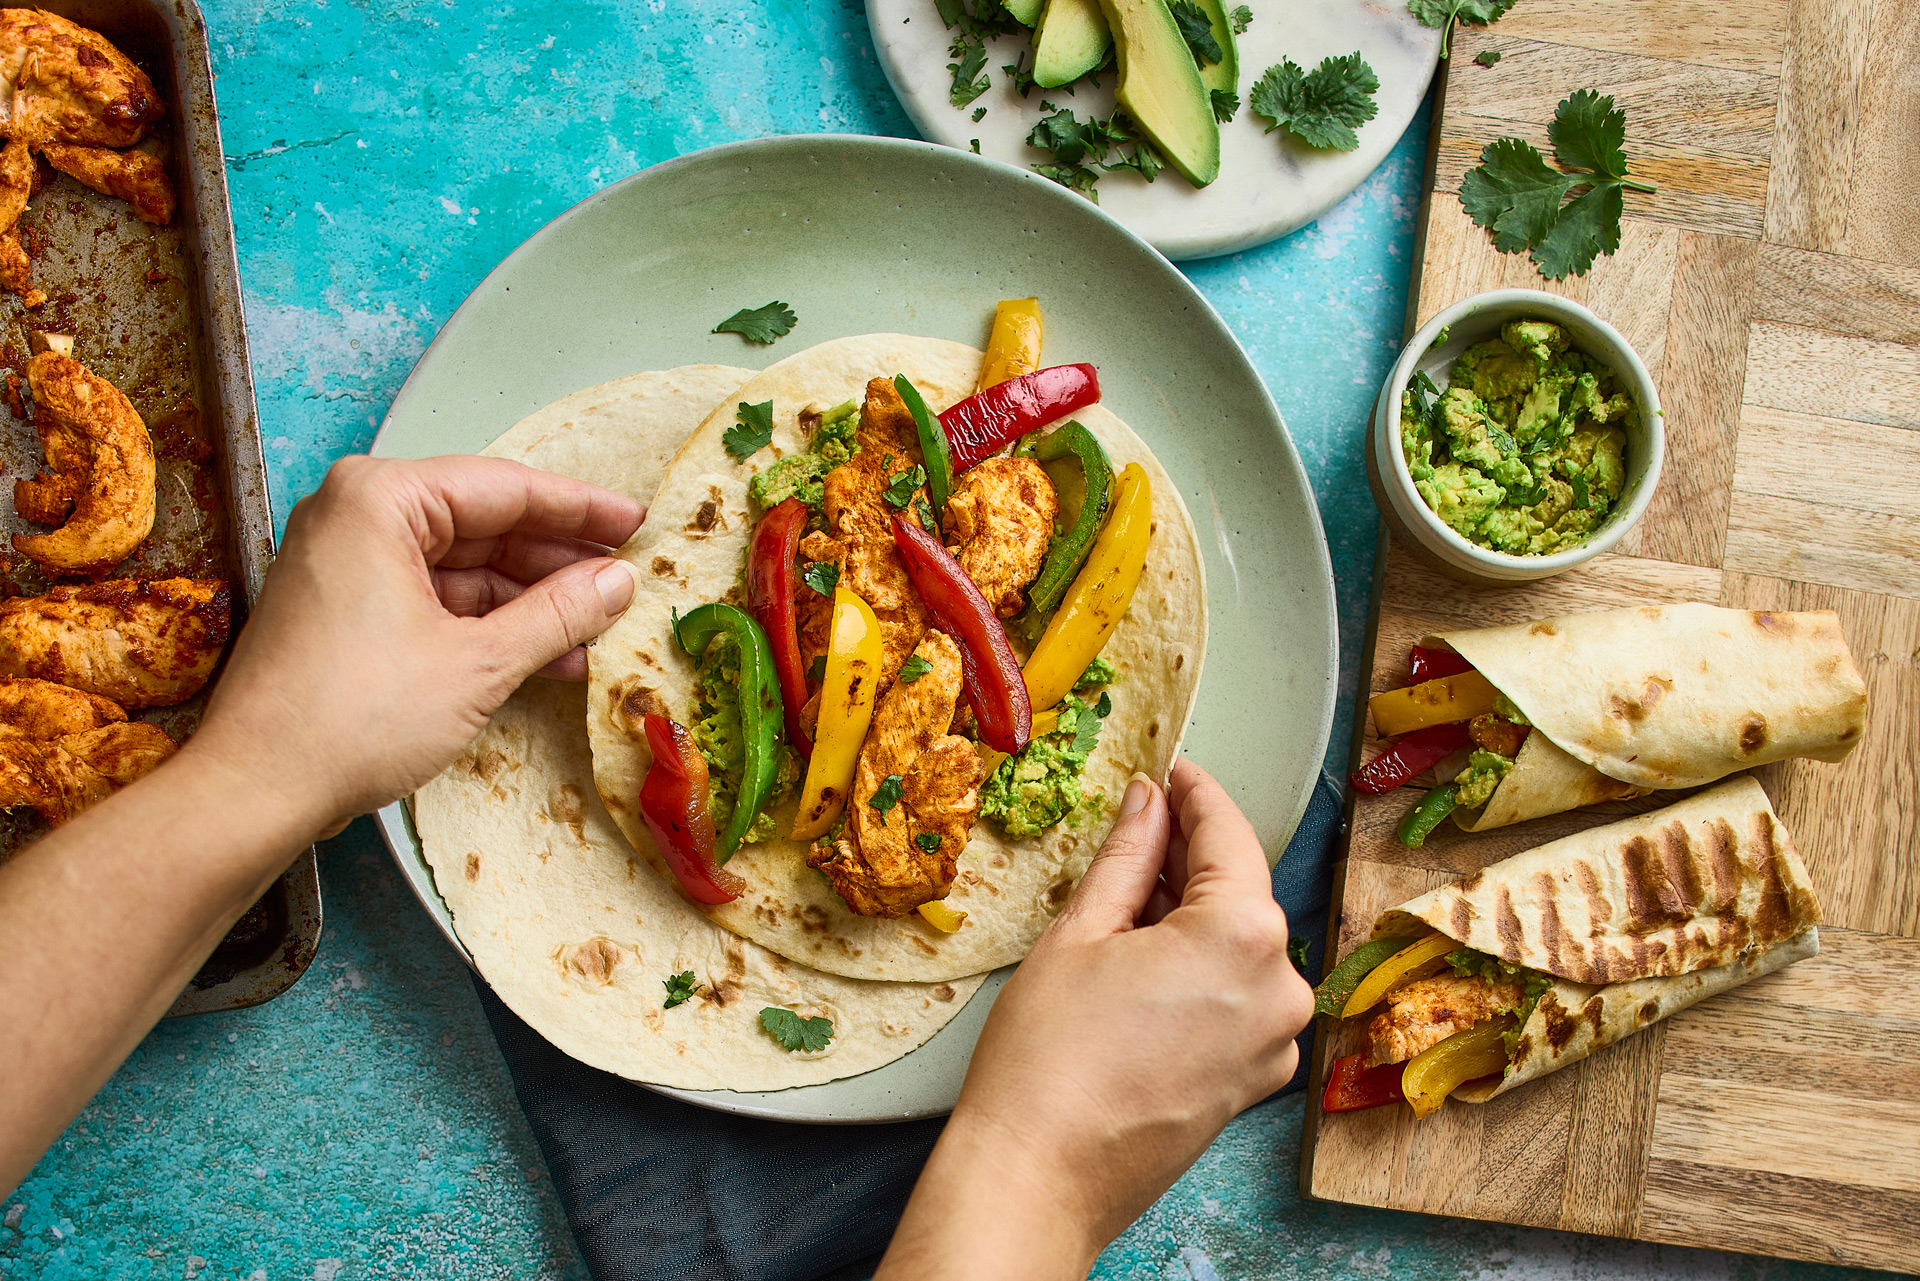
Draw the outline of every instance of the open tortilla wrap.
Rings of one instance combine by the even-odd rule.
[[[1070,415],[1099,438],[1117,470],[1139,462],[1151,482],[1155,532],[1133,602],[1103,651],[1120,673],[1110,690],[1112,709],[1082,778],[1085,794],[1101,801],[1032,838],[1010,838],[989,818],[975,822],[946,903],[967,915],[957,933],[941,934],[915,912],[897,920],[856,915],[805,860],[806,845],[782,836],[742,847],[725,866],[747,884],[739,899],[703,910],[724,927],[806,965],[855,978],[937,982],[1016,963],[1064,905],[1110,826],[1131,773],[1165,779],[1190,716],[1205,654],[1207,602],[1197,537],[1175,485],[1142,441],[1116,416],[1097,404]],[[743,573],[756,513],[747,495],[749,479],[781,457],[806,449],[800,414],[863,398],[869,379],[905,373],[936,412],[972,393],[982,360],[979,350],[957,342],[883,333],[830,341],[778,361],[728,398],[686,442],[657,493],[647,524],[619,553],[640,571],[640,592],[622,619],[590,646],[589,729],[600,796],[620,829],[663,879],[672,879],[636,806],[639,788],[651,761],[642,722],[650,712],[690,721],[697,699],[696,666],[672,639],[672,615],[718,599],[744,600]],[[773,443],[740,463],[726,453],[722,437],[735,420],[735,404],[773,401]],[[791,830],[795,802],[792,797],[770,808],[781,834]]]
[[[1577,1060],[1699,1001],[1817,952],[1820,909],[1799,855],[1757,781],[1745,775],[1666,808],[1570,836],[1514,856],[1386,912],[1376,922],[1374,938],[1422,935],[1430,928],[1483,952],[1555,977],[1521,1032],[1511,1068],[1503,1079],[1464,1085],[1451,1096],[1478,1103]]]
[[[1857,744],[1865,724],[1867,692],[1833,612],[1761,612],[1686,603],[1567,616],[1502,627],[1438,633],[1422,642],[1455,649],[1517,706],[1536,729],[1483,808],[1455,811],[1456,822],[1468,831],[1486,830],[1611,799],[1711,783],[1732,773],[1794,756],[1838,762]]]
[[[818,1083],[878,1068],[917,1047],[959,1012],[980,984],[978,977],[934,985],[857,982],[796,965],[711,923],[641,865],[593,793],[584,685],[533,679],[515,693],[458,761],[414,795],[412,812],[435,882],[478,969],[511,1009],[564,1052],[597,1068],[645,1082],[694,1089],[768,1090]],[[753,373],[720,366],[694,366],[625,378],[577,393],[528,417],[485,451],[619,489],[645,501],[673,453],[713,405]],[[759,1012],[770,1005],[833,1021],[834,1038],[819,1053],[789,1053],[759,1027]],[[665,1010],[667,978],[691,970],[697,990],[688,1001]]]

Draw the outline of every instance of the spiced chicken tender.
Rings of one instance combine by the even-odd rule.
[[[152,442],[144,422],[124,395],[75,359],[46,350],[28,362],[28,381],[35,400],[35,426],[45,449],[48,471],[14,484],[15,507],[26,519],[62,527],[45,535],[13,535],[14,549],[56,573],[86,573],[108,569],[130,555],[152,530],[156,508],[156,466]]]
[[[836,892],[857,914],[899,919],[924,903],[946,897],[956,872],[956,862],[979,811],[980,759],[970,740],[947,733],[962,686],[961,656],[957,644],[943,632],[928,631],[914,651],[930,668],[916,680],[896,682],[882,697],[872,727],[860,753],[843,834],[830,845],[815,845],[806,862],[828,874]],[[873,802],[889,800],[882,788],[894,795],[884,810]]]
[[[185,701],[206,684],[219,658],[230,631],[231,590],[224,581],[177,578],[161,580],[112,579],[84,586],[56,586],[42,596],[13,598],[0,603],[0,677],[28,677],[52,681],[104,697],[126,708],[165,706]]]
[[[126,148],[140,141],[151,125],[165,115],[162,101],[150,78],[101,34],[50,12],[36,9],[0,9],[0,135],[23,140],[35,148],[53,141],[92,147]]]
[[[1039,464],[1028,458],[994,457],[983,460],[957,478],[944,512],[948,549],[1001,618],[1010,618],[1025,609],[1024,591],[1040,573],[1052,536],[1059,503],[1053,486]]]
[[[1518,1009],[1524,999],[1521,985],[1516,982],[1493,982],[1479,976],[1459,977],[1449,975],[1423,979],[1405,985],[1387,996],[1386,1007],[1369,1024],[1370,1066],[1407,1061],[1443,1040],[1502,1013]]]
[[[0,808],[30,807],[56,827],[117,790],[150,772],[175,751],[176,744],[157,726],[127,719],[126,712],[110,700],[44,680],[0,680]]]

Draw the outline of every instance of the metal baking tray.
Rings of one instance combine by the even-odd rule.
[[[47,0],[43,7],[101,32],[151,75],[169,111],[152,135],[176,188],[179,204],[172,226],[155,228],[135,219],[129,206],[55,173],[33,199],[20,225],[46,304],[30,312],[12,294],[0,298],[0,366],[23,376],[32,331],[73,334],[75,357],[125,392],[150,427],[158,462],[158,505],[153,537],[124,571],[145,577],[225,577],[235,586],[233,629],[237,634],[273,556],[274,530],[259,435],[205,24],[194,0]],[[259,1005],[291,987],[314,957],[322,925],[315,852],[309,847],[229,933],[169,1012],[180,1015]],[[38,471],[44,456],[28,421],[0,406],[0,536],[31,529],[4,499],[14,480]],[[179,739],[192,731],[204,707],[205,694],[179,706],[142,713]],[[48,585],[36,564],[14,557],[0,590],[36,595]],[[37,817],[25,812],[0,819],[0,857],[43,829]]]

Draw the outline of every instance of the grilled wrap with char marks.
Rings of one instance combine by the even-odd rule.
[[[1456,650],[1512,702],[1534,727],[1506,775],[1481,809],[1455,811],[1455,821],[1467,831],[1479,831],[1654,790],[1697,787],[1749,768],[1796,756],[1837,763],[1856,745],[1865,725],[1866,689],[1834,613],[1749,611],[1688,603],[1614,610],[1427,636],[1421,643]]]
[[[1820,909],[1800,857],[1757,781],[1746,775],[1659,811],[1583,832],[1521,853],[1382,914],[1374,938],[1410,937],[1435,930],[1464,945],[1553,979],[1521,1029],[1507,1075],[1463,1084],[1450,1096],[1478,1103],[1559,1069],[1701,1000],[1817,953]]]

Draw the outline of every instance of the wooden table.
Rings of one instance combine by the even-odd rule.
[[[1688,1011],[1545,1080],[1479,1107],[1453,1103],[1418,1125],[1403,1107],[1322,1118],[1310,1107],[1301,1189],[1332,1200],[1866,1266],[1920,1269],[1920,469],[1920,0],[1523,0],[1493,28],[1458,31],[1432,138],[1410,331],[1445,305],[1488,288],[1542,287],[1583,302],[1624,333],[1652,370],[1666,407],[1667,467],[1651,509],[1617,554],[1538,586],[1485,591],[1442,579],[1389,541],[1381,550],[1367,666],[1374,691],[1404,684],[1408,645],[1423,632],[1651,601],[1698,600],[1758,609],[1835,609],[1870,689],[1869,725],[1861,746],[1841,765],[1791,761],[1758,772],[1804,856],[1825,908],[1821,956]],[[1587,86],[1613,95],[1627,113],[1629,166],[1659,192],[1628,196],[1621,249],[1582,279],[1546,283],[1524,255],[1499,255],[1454,196],[1486,141],[1522,135],[1548,152],[1545,126],[1562,96]],[[1476,836],[1447,827],[1417,851],[1400,847],[1392,831],[1419,788],[1356,805],[1347,856],[1336,872],[1340,954],[1366,939],[1379,910],[1524,848],[1676,797],[1598,808]],[[1379,749],[1363,722],[1356,761]],[[1323,1029],[1315,1078],[1336,1049]],[[1491,69],[1471,61],[1485,49],[1503,55]]]

